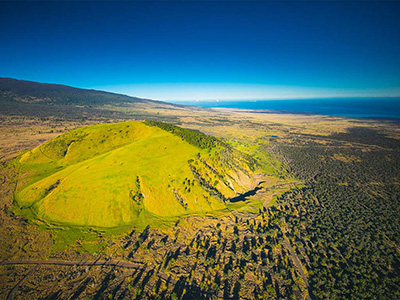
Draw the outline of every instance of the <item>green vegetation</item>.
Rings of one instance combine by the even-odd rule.
[[[227,148],[227,145],[219,141],[215,138],[211,136],[206,135],[200,132],[179,127],[172,124],[160,122],[161,121],[145,121],[145,124],[151,126],[155,126],[160,128],[182,138],[184,140],[190,144],[202,149],[212,149],[218,145],[222,145]]]
[[[285,222],[288,229],[287,236],[296,246],[296,251],[308,270],[310,285],[316,299],[400,299],[400,254],[399,250],[400,240],[399,202],[400,188],[398,181],[400,177],[400,150],[398,141],[384,136],[371,129],[353,127],[348,133],[336,134],[325,139],[330,142],[325,148],[316,142],[324,137],[316,136],[300,136],[289,144],[281,144],[277,149],[290,163],[291,172],[306,180],[304,187],[286,193],[277,200],[278,209],[276,216]]]
[[[30,209],[38,218],[54,224],[103,227],[109,228],[128,224],[143,227],[150,223],[154,223],[154,219],[176,217],[189,214],[211,212],[225,208],[224,200],[253,188],[251,178],[254,168],[246,157],[238,152],[216,151],[208,153],[206,149],[218,143],[216,139],[194,131],[183,129],[169,124],[149,122],[127,122],[114,124],[96,125],[77,129],[60,136],[22,155],[18,161],[20,172],[20,180],[15,197],[19,206]]]

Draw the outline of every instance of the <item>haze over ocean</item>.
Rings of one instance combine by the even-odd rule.
[[[302,99],[280,100],[259,100],[237,101],[209,101],[187,102],[180,102],[178,103],[205,107],[237,108],[240,109],[266,110],[283,111],[297,113],[310,113],[328,115],[359,118],[377,118],[400,119],[400,97],[382,98],[341,98],[319,99]]]

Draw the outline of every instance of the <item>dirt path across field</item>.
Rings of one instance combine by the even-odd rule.
[[[123,261],[109,260],[87,261],[74,261],[52,260],[11,260],[9,261],[4,261],[0,263],[0,265],[17,265],[24,264],[47,265],[54,265],[77,266],[110,266],[127,268],[140,269],[145,269],[145,265]]]
[[[130,262],[113,260],[84,261],[74,261],[52,260],[12,260],[0,262],[0,266],[3,265],[37,265],[29,271],[27,275],[16,284],[8,294],[7,300],[12,299],[13,294],[26,278],[39,268],[40,265],[50,265],[73,266],[109,266],[127,268],[143,270],[147,270],[145,265]],[[157,275],[166,281],[175,285],[179,281],[168,275],[158,271]],[[183,284],[205,294],[209,294],[211,291],[204,290],[194,285],[183,282]],[[218,297],[222,298],[223,294],[219,293]]]

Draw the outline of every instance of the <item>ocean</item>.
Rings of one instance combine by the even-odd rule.
[[[204,107],[211,107],[234,108],[242,109],[269,110],[292,113],[313,114],[319,114],[346,117],[359,118],[400,119],[400,97],[380,98],[375,97],[373,98],[341,98],[319,99],[278,100],[227,101],[210,101],[186,102],[181,104],[194,105]]]

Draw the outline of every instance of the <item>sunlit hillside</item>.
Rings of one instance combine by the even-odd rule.
[[[252,179],[257,165],[248,157],[216,139],[197,132],[184,129],[165,123],[132,121],[130,122],[90,126],[71,131],[45,143],[21,156],[19,160],[21,176],[16,195],[16,199],[19,205],[30,209],[38,218],[51,223],[67,224],[83,226],[110,227],[127,224],[142,225],[161,218],[171,218],[187,214],[209,212],[226,208],[225,202],[229,199],[254,188],[257,183]]]

